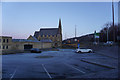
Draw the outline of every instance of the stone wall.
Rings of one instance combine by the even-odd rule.
[[[4,52],[8,52],[9,53],[11,51],[12,47],[12,37],[4,36],[0,36],[0,54],[2,54]]]
[[[40,36],[37,38],[39,41],[44,39],[48,39],[52,40],[52,47],[59,47],[62,45],[62,35],[58,34],[56,37],[56,35],[52,36],[53,35],[47,36],[49,35],[46,36],[42,35],[44,36]],[[57,46],[56,45],[57,43]]]
[[[51,48],[52,47],[52,43],[47,43],[35,42],[14,42],[12,48],[13,49],[17,50],[24,51],[24,45],[32,45],[33,47],[31,48],[40,48],[38,49],[47,48]]]

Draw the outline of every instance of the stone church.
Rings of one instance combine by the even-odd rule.
[[[41,28],[40,31],[35,31],[34,36],[36,38],[40,41],[52,41],[53,48],[54,47],[60,47],[62,44],[62,30],[61,19],[59,19],[59,23],[58,28]]]

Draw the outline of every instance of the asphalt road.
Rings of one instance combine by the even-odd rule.
[[[84,76],[92,74],[98,74],[103,71],[106,72],[110,71],[111,70],[115,70],[110,68],[102,66],[89,63],[80,60],[87,59],[93,59],[93,60],[97,58],[103,60],[103,59],[108,61],[112,59],[106,56],[100,55],[96,53],[89,53],[79,54],[75,53],[73,49],[60,49],[60,51],[45,51],[39,54],[40,53],[21,53],[15,54],[3,55],[2,58],[2,77],[3,79],[7,78],[11,80],[15,78],[51,78],[49,79],[56,78],[87,78]],[[105,76],[105,74],[102,75]],[[104,78],[103,76],[102,78]],[[113,76],[114,78],[114,75]]]

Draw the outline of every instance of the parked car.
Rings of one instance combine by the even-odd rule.
[[[31,53],[41,53],[42,51],[40,49],[36,48],[32,48],[31,51]]]
[[[94,46],[95,45],[99,44],[97,42],[93,42]]]
[[[104,45],[113,45],[113,41],[106,41],[108,42],[104,43]]]
[[[78,50],[77,48],[75,52],[77,53],[81,53],[85,52],[90,53],[94,51],[92,49],[84,48],[78,48]]]

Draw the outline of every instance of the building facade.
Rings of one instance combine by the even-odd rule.
[[[4,36],[0,36],[0,54],[4,53],[3,54],[11,53],[22,52],[30,50],[32,48],[37,48],[41,49],[46,48],[52,48],[52,41],[48,41],[42,40],[44,41],[38,41],[35,37],[30,35],[28,38],[29,39],[12,39],[12,37]]]
[[[40,31],[35,31],[34,36],[35,37],[40,41],[43,40],[47,40],[47,39],[52,41],[52,46],[55,47],[60,47],[62,44],[62,30],[61,19],[59,19],[59,24],[58,28],[41,28]]]
[[[6,36],[0,36],[0,54],[3,52],[9,52],[12,48],[12,37]]]

